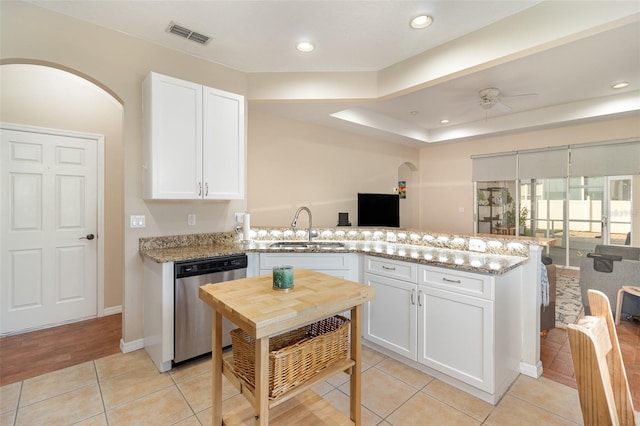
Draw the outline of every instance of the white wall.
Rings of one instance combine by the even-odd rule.
[[[351,224],[357,226],[357,192],[392,193],[398,183],[399,169],[405,162],[418,162],[419,149],[400,146],[324,127],[281,118],[270,114],[249,109],[248,165],[248,207],[253,225],[272,226],[289,226],[297,208],[304,205],[311,208],[313,215],[313,226],[330,227],[337,225],[338,212],[348,212]],[[413,191],[407,199],[401,201],[401,209],[411,210],[412,203],[418,204],[418,191]],[[300,221],[301,226],[306,226],[307,220],[304,216]]]

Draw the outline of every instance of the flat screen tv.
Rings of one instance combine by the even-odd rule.
[[[400,218],[399,209],[399,198],[398,194],[386,194],[358,193],[358,226],[363,227],[371,226],[392,227],[399,227]]]

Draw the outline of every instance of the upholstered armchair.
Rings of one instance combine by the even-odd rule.
[[[583,257],[580,264],[580,283],[582,302],[585,308],[585,315],[591,315],[587,293],[589,289],[599,290],[607,296],[610,302],[612,312],[616,312],[617,293],[623,285],[640,286],[640,248],[636,247],[624,246],[596,245],[594,255],[616,256],[622,260],[610,260],[610,272],[602,272],[603,268],[599,268],[597,264],[607,259]],[[640,315],[640,298],[626,293],[622,307],[622,315]]]

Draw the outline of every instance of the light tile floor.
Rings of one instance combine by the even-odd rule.
[[[127,354],[117,354],[5,386],[0,388],[0,425],[209,425],[211,421],[211,360],[204,359],[174,369],[160,375],[143,349]],[[521,375],[496,407],[456,389],[442,382],[368,348],[363,348],[362,399],[363,425],[571,425],[582,424],[577,390],[544,378],[536,379]],[[348,376],[342,373],[316,385],[314,390],[347,415],[349,408],[349,394]],[[247,402],[227,380],[223,377],[223,412]]]

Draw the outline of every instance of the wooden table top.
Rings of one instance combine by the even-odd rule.
[[[319,320],[328,316],[348,310],[353,307],[374,299],[376,290],[372,287],[306,269],[294,269],[294,288],[288,291],[272,290],[272,274],[213,284],[207,284],[199,288],[199,298],[257,339],[277,334]]]

